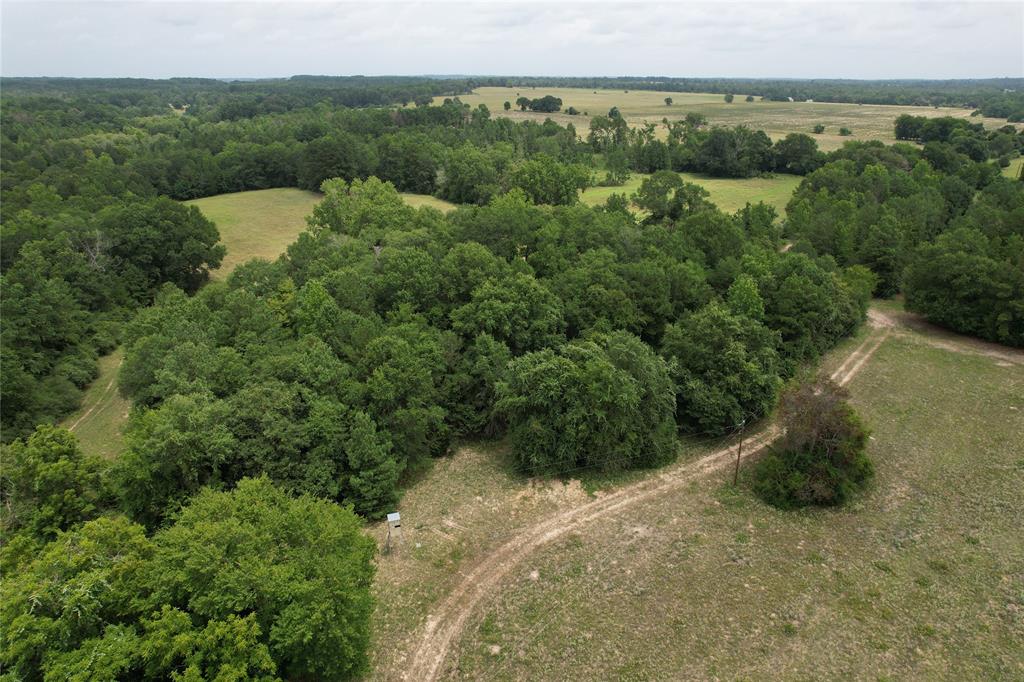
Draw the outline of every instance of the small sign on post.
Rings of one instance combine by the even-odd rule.
[[[396,512],[387,514],[388,532],[385,547],[385,552],[390,554],[392,539],[393,537],[396,543],[402,541],[400,513]]]

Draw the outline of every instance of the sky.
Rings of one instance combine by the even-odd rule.
[[[355,75],[420,74],[609,76],[636,75],[715,77],[869,78],[954,78],[1024,76],[1024,2],[899,3],[891,2],[572,2],[321,2],[78,2],[1,0],[0,71],[4,76],[146,77],[196,76],[226,78],[282,77],[297,74]]]

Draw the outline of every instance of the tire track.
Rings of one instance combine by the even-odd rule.
[[[399,679],[429,682],[437,679],[453,643],[461,634],[469,618],[486,596],[524,559],[533,551],[593,521],[614,513],[625,507],[648,500],[720,469],[734,461],[734,446],[728,446],[695,461],[675,466],[658,475],[630,485],[570,510],[561,512],[524,530],[478,562],[461,580],[454,590],[437,605],[428,617],[419,643],[406,670]],[[842,386],[849,382],[889,336],[890,327],[882,326],[876,328],[845,360],[830,377]],[[764,448],[780,435],[779,427],[772,425],[744,441],[751,454]]]
[[[72,432],[100,406],[106,406],[108,397],[117,379],[118,372],[123,362],[123,357],[114,370],[113,376],[96,402],[72,424],[67,429]]]

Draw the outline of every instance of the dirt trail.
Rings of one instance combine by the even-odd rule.
[[[872,309],[867,312],[872,325],[893,328],[898,335],[911,337],[916,341],[943,350],[958,353],[982,356],[993,359],[1002,366],[1024,365],[1024,350],[1014,348],[959,334],[931,324],[913,313],[903,312],[888,314],[876,309]]]
[[[112,390],[117,379],[117,371],[123,363],[123,358],[118,364],[111,379],[100,396],[95,403],[72,424],[67,429],[73,433],[77,427],[99,407],[105,405],[108,397]]]
[[[622,488],[568,511],[563,511],[526,529],[484,558],[465,574],[452,592],[434,608],[428,617],[419,644],[400,679],[428,682],[438,678],[453,642],[457,641],[474,610],[523,559],[536,549],[584,526],[595,520],[679,487],[696,478],[709,474],[735,461],[735,447],[729,446],[695,461],[674,466],[653,477]],[[892,327],[884,318],[870,319],[874,330],[846,359],[831,376],[839,384],[847,384],[891,333]],[[779,435],[777,427],[771,426],[744,441],[747,451],[752,453],[768,445]]]

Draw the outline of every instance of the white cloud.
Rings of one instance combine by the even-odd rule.
[[[766,2],[720,3],[500,2],[444,3],[190,2],[6,2],[2,3],[2,73],[8,75],[260,77],[308,73],[419,74],[628,75],[897,78],[902,77],[944,78],[1024,75],[1024,5],[1018,2],[902,3]]]

